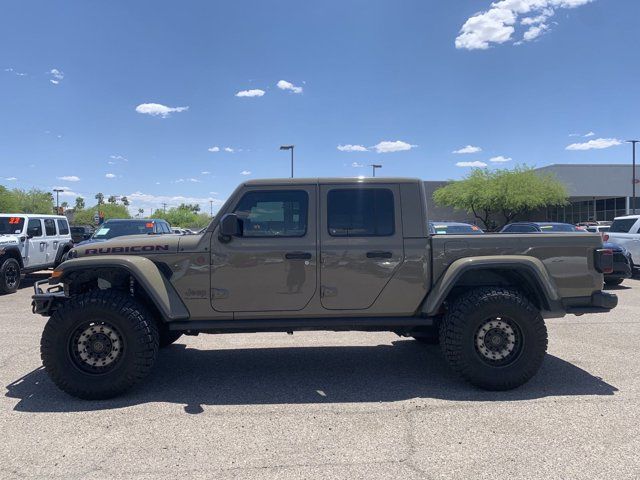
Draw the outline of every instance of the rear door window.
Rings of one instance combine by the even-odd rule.
[[[48,218],[47,217],[44,221],[45,227],[45,231],[47,236],[56,236],[56,228],[54,219]]]
[[[611,226],[609,231],[613,233],[629,233],[631,229],[637,221],[634,217],[631,219],[618,219],[614,220]]]
[[[356,237],[391,236],[395,233],[394,200],[392,191],[388,189],[377,188],[359,189],[334,189],[328,192],[327,199],[327,220],[329,235],[336,237]]]

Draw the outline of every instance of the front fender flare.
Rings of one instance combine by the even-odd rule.
[[[73,273],[85,270],[94,270],[102,268],[122,268],[131,274],[149,296],[162,315],[165,321],[171,321],[188,319],[191,315],[170,281],[165,277],[154,263],[146,257],[109,255],[97,257],[84,257],[65,261],[54,270],[50,283],[59,283]]]
[[[545,306],[544,310],[556,311],[563,309],[553,278],[549,274],[542,261],[535,257],[512,255],[503,255],[498,257],[492,256],[483,256],[463,258],[454,261],[436,283],[427,296],[421,307],[421,313],[427,316],[432,316],[436,314],[452,289],[464,273],[474,270],[487,270],[496,269],[517,271],[525,274],[527,278],[534,282],[538,292],[542,295]]]

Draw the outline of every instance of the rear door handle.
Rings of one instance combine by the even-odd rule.
[[[393,255],[392,252],[386,251],[371,251],[366,253],[367,258],[392,258]]]
[[[307,252],[289,252],[285,254],[285,258],[290,260],[292,259],[309,260],[312,258],[312,254]]]

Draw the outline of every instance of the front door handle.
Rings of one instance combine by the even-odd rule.
[[[312,254],[307,252],[289,252],[285,254],[285,258],[290,260],[295,259],[305,260],[309,260],[312,258]]]
[[[389,251],[371,251],[366,253],[367,258],[392,258],[393,254]]]

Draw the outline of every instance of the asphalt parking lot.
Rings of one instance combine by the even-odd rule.
[[[640,318],[640,280],[629,280],[614,291],[620,296],[620,307],[608,314],[549,320],[549,353],[539,374],[523,388],[505,393],[482,392],[461,382],[447,368],[437,348],[384,333],[318,333],[230,335],[187,337],[162,352],[152,375],[128,394],[110,401],[90,402],[77,400],[57,390],[41,368],[38,345],[44,318],[30,314],[31,284],[42,275],[28,277],[18,293],[0,297],[0,379],[5,390],[0,402],[0,478],[347,478],[352,479],[393,478],[572,478],[640,478]]]

